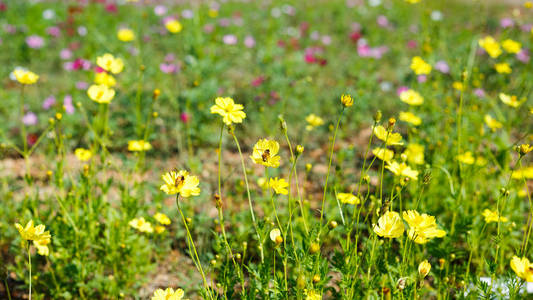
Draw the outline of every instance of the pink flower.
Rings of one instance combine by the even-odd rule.
[[[255,46],[256,42],[254,38],[252,38],[254,37],[249,35],[245,37],[244,41],[244,45],[248,48],[253,48]]]
[[[166,14],[167,12],[167,8],[163,5],[158,5],[154,7],[154,13],[158,16],[162,16]]]
[[[421,75],[417,76],[417,81],[420,83],[425,83],[427,80],[427,76],[425,75]]]
[[[514,21],[510,18],[504,18],[500,20],[500,25],[502,28],[506,28],[513,27],[514,25]]]
[[[87,90],[89,86],[90,85],[86,82],[82,81],[78,81],[77,83],[76,81],[76,88],[79,90]]]
[[[48,27],[46,30],[49,35],[55,37],[59,37],[61,33],[61,31],[59,27],[55,26],[50,26],[52,27]]]
[[[178,71],[178,66],[175,64],[173,64],[161,63],[159,67],[160,67],[161,72],[166,73],[164,74],[175,73]]]
[[[26,43],[30,48],[35,49],[39,49],[43,47],[44,45],[44,39],[41,37],[37,35],[31,35],[26,38]]]
[[[194,16],[194,12],[192,10],[188,9],[184,10],[183,10],[181,14],[183,18],[188,19],[192,19]]]
[[[190,120],[190,115],[188,113],[184,112],[180,114],[180,120],[184,123],[188,123]]]
[[[264,82],[265,78],[264,76],[260,76],[258,77],[253,80],[252,79],[251,85],[255,87],[258,87],[259,86]]]
[[[25,125],[36,125],[38,121],[36,114],[32,112],[28,112],[23,116],[23,120],[22,120]]]
[[[370,56],[370,52],[371,50],[369,45],[365,43],[358,43],[357,50],[359,56],[364,57],[368,57]]]
[[[397,88],[396,92],[399,97],[403,92],[404,92],[410,89],[406,86],[401,86]]]
[[[70,59],[72,56],[72,51],[68,49],[65,48],[60,51],[60,58],[64,60]]]
[[[238,40],[236,36],[232,34],[228,34],[223,36],[223,40],[224,44],[229,45],[234,45],[236,44]]]
[[[417,46],[417,42],[414,40],[409,40],[407,43],[407,48],[411,49],[415,49]]]
[[[476,88],[474,91],[474,93],[477,97],[482,98],[486,95],[485,94],[484,90],[480,88]]]
[[[112,3],[110,3],[105,6],[106,11],[110,13],[115,14],[118,12],[118,8],[116,4]]]
[[[522,62],[524,63],[528,63],[530,59],[529,51],[527,49],[523,48],[522,49],[522,50],[516,54],[517,59]]]
[[[63,108],[64,108],[66,113],[69,114],[69,115],[74,113],[75,109],[72,103],[72,96],[70,95],[66,95],[63,100]]]
[[[435,63],[435,69],[441,72],[441,73],[448,74],[450,70],[450,68],[446,62],[441,60]]]
[[[332,40],[331,36],[325,35],[321,37],[321,42],[325,45],[330,45],[332,41]]]
[[[377,19],[377,24],[381,27],[386,28],[390,25],[388,20],[386,16],[382,15],[379,15]]]
[[[350,39],[353,41],[351,42],[357,43],[362,36],[362,35],[359,31],[355,31],[350,34]]]
[[[527,33],[531,32],[532,28],[533,30],[533,24],[525,24],[521,26],[521,30],[525,32],[529,32]]]
[[[47,110],[55,104],[56,100],[54,96],[52,95],[51,95],[44,100],[42,105],[43,109]]]

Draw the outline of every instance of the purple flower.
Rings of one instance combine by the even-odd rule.
[[[450,70],[450,68],[448,64],[444,61],[441,60],[441,61],[436,62],[434,67],[436,67],[434,68],[442,73],[447,74],[448,74]]]
[[[181,14],[184,19],[191,19],[195,16],[194,15],[193,11],[189,9],[184,9],[186,10],[183,10]]]
[[[517,59],[522,62],[524,63],[528,63],[530,59],[529,51],[527,49],[523,48],[522,49],[522,50],[516,54]]]
[[[514,21],[510,18],[504,18],[500,20],[500,25],[502,28],[506,28],[513,27],[514,25]]]
[[[32,112],[28,112],[23,116],[23,120],[22,120],[25,125],[33,125],[37,124],[38,120],[36,114]]]
[[[76,81],[76,88],[79,90],[86,90],[89,86],[90,85],[86,82],[82,81],[78,81],[77,83]]]
[[[521,26],[521,30],[525,32],[529,32],[527,33],[531,32],[532,28],[533,30],[533,24],[525,24]]]
[[[219,26],[223,27],[227,27],[231,24],[231,20],[227,18],[220,18],[218,24],[219,22]]]
[[[72,96],[70,95],[66,95],[63,100],[63,106],[67,114],[73,114],[75,110],[75,109],[72,103]]]
[[[476,88],[474,91],[474,93],[477,97],[482,98],[486,95],[485,94],[484,90],[480,88]]]
[[[379,15],[377,19],[377,23],[379,26],[384,28],[389,27],[389,22],[386,16],[382,15]]]
[[[72,58],[72,51],[69,49],[65,48],[60,51],[60,58],[64,60],[66,60]]]
[[[228,34],[223,36],[223,40],[224,44],[229,45],[234,45],[236,44],[238,40],[236,36],[232,34]]]
[[[404,92],[409,90],[410,89],[406,86],[401,86],[397,88],[396,92],[399,97],[403,92]]]
[[[427,76],[425,75],[421,75],[417,76],[417,81],[420,83],[425,83],[427,80]]]
[[[157,16],[161,16],[166,14],[167,12],[167,8],[163,5],[158,5],[154,7],[154,12]]]
[[[160,66],[161,73],[162,72],[166,74],[172,73],[176,73],[178,70],[178,65],[174,64],[161,63]]]
[[[41,37],[37,35],[31,35],[26,38],[26,43],[30,48],[35,49],[39,49],[43,47],[44,45],[44,39]]]
[[[256,42],[254,38],[252,37],[254,36],[249,35],[245,37],[244,41],[244,45],[248,48],[253,48],[255,46]]]
[[[52,95],[51,95],[44,100],[42,105],[43,109],[47,110],[55,104],[56,100],[54,96]]]
[[[51,26],[46,29],[46,32],[51,36],[55,37],[59,37],[61,33],[60,28],[56,26]]]

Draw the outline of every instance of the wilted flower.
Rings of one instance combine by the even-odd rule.
[[[274,190],[276,194],[280,194],[287,195],[288,193],[287,187],[290,185],[283,179],[284,178],[278,179],[278,177],[274,177],[276,178],[270,178],[269,183],[270,188],[274,189]]]
[[[376,234],[381,237],[388,238],[398,238],[403,234],[404,230],[404,225],[398,213],[393,211],[387,211],[378,219],[378,223],[373,225],[373,229]]]
[[[198,177],[190,175],[187,171],[183,170],[177,171],[172,171],[165,173],[162,177],[164,183],[159,189],[170,195],[178,194],[182,197],[198,196],[200,194],[199,181]]]
[[[253,146],[253,152],[251,158],[254,162],[254,163],[263,165],[269,167],[277,168],[280,164],[280,156],[277,155],[279,150],[279,144],[277,141],[265,139],[261,139]]]
[[[235,104],[233,99],[229,97],[218,97],[214,100],[216,104],[212,106],[210,110],[212,114],[218,114],[223,117],[223,121],[226,125],[230,125],[233,123],[242,123],[243,119],[247,117],[243,110],[243,105],[239,104]]]

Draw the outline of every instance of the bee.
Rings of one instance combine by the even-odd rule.
[[[175,182],[174,184],[176,185],[174,186],[178,186],[184,182],[185,178],[183,175],[180,175],[176,177]]]
[[[263,162],[267,162],[270,157],[270,151],[271,150],[268,149],[264,150],[264,151],[261,156],[263,161]]]

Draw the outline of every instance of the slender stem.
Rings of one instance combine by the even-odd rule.
[[[32,272],[31,255],[30,248],[31,246],[30,241],[28,241],[27,246],[28,259],[29,277],[29,300],[33,299],[32,298]]]

